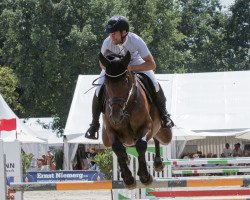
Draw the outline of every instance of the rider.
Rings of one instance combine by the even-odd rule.
[[[146,75],[150,79],[153,84],[155,88],[155,103],[159,110],[161,116],[163,128],[173,128],[174,124],[169,115],[166,109],[166,99],[164,93],[155,76],[153,71],[156,67],[155,61],[148,48],[144,41],[137,35],[129,31],[129,24],[127,19],[123,16],[112,16],[108,21],[104,31],[110,35],[104,40],[101,50],[102,55],[106,55],[109,53],[114,53],[120,55],[125,55],[128,50],[131,55],[131,60],[127,69],[130,71],[140,72]],[[99,139],[98,131],[100,127],[99,118],[102,111],[102,105],[103,87],[99,86],[96,91],[93,98],[92,111],[93,118],[89,128],[86,133],[84,137],[91,139]],[[100,64],[102,71],[100,75],[99,84],[103,86],[105,72],[104,67]]]

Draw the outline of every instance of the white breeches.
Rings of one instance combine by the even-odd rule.
[[[151,80],[155,87],[156,92],[160,91],[158,90],[160,89],[159,84],[157,80],[153,71],[154,70],[149,70],[151,71],[141,71],[141,73],[143,73],[147,75]],[[101,85],[97,87],[96,90],[96,94],[98,97],[99,93],[100,90],[102,84],[103,85],[105,78],[105,70],[102,70],[100,74],[101,79],[100,77],[98,80],[98,84],[99,84]]]

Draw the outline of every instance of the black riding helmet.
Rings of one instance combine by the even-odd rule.
[[[108,33],[113,33],[113,32],[126,30],[128,33],[129,29],[129,24],[127,18],[123,16],[114,16],[109,19],[105,28],[105,32]]]

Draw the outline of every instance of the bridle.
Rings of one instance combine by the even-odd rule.
[[[111,109],[114,104],[115,104],[122,108],[122,110],[124,113],[127,109],[128,111],[128,105],[131,100],[135,95],[137,91],[136,81],[136,77],[135,73],[130,72],[127,70],[125,70],[125,71],[118,75],[114,76],[109,75],[106,73],[105,75],[111,78],[119,78],[124,75],[128,75],[127,76],[132,78],[132,83],[127,97],[113,97],[108,99],[108,104]]]

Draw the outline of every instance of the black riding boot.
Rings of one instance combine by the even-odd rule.
[[[156,104],[159,110],[161,116],[162,122],[162,128],[172,128],[174,126],[174,122],[171,120],[170,115],[170,113],[169,115],[166,109],[166,98],[162,89],[160,85],[159,84],[160,89],[156,94]]]
[[[98,98],[95,93],[93,98],[92,105],[92,124],[91,122],[90,127],[85,134],[85,137],[89,139],[92,139],[97,140],[99,137],[99,132],[98,132],[100,127],[99,118],[102,111],[103,102],[102,101],[102,92],[103,88],[101,88],[99,93]]]

